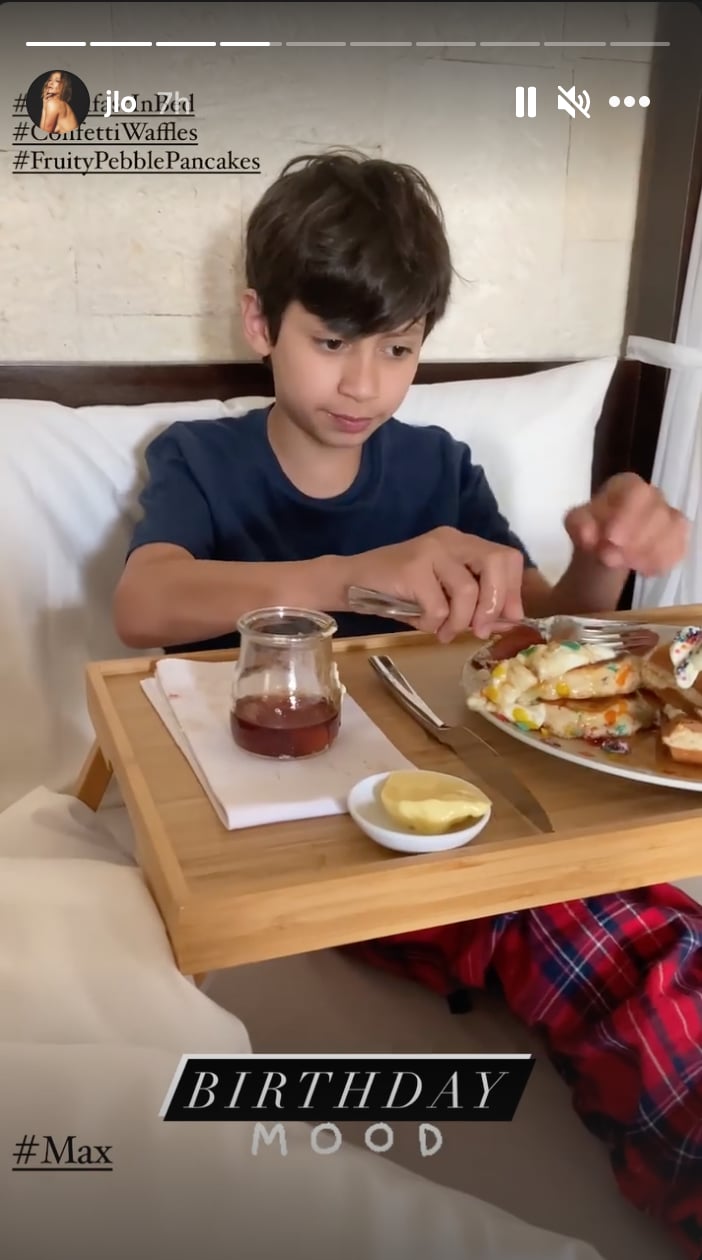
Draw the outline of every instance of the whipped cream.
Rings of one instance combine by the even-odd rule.
[[[670,646],[670,657],[676,684],[681,690],[687,690],[694,685],[702,669],[702,627],[689,626],[680,630],[676,635]]]

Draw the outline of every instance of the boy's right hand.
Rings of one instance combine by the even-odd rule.
[[[360,585],[418,603],[425,612],[412,623],[420,630],[436,634],[440,641],[449,642],[458,634],[470,628],[479,637],[487,638],[504,622],[519,621],[524,615],[522,600],[523,557],[518,550],[490,542],[446,526],[402,543],[376,549],[347,558],[347,585]]]

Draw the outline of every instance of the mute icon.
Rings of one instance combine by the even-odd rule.
[[[567,90],[559,85],[558,89],[557,108],[568,112],[571,117],[575,119],[576,111],[586,118],[590,119],[590,97],[586,90],[579,94],[575,86]]]

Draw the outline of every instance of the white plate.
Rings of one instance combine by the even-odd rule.
[[[702,767],[686,767],[670,759],[670,771],[651,767],[654,762],[661,760],[656,754],[658,739],[656,732],[642,732],[625,740],[632,750],[627,754],[609,753],[582,740],[568,740],[540,735],[537,731],[523,731],[493,714],[470,711],[514,739],[551,756],[594,770],[654,786],[702,792]],[[477,689],[482,676],[468,661],[463,671],[462,682],[466,695]],[[658,635],[660,642],[670,642],[681,627],[647,624],[646,628]]]
[[[423,835],[405,830],[386,811],[380,799],[381,786],[388,776],[388,771],[364,778],[352,788],[348,798],[349,813],[361,830],[378,844],[394,851],[411,854],[433,853],[447,851],[465,845],[482,831],[491,816],[491,809],[470,827],[436,835]],[[466,780],[456,777],[456,782],[465,788]],[[482,789],[475,788],[482,793]]]

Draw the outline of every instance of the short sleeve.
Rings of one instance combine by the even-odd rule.
[[[182,547],[198,559],[212,558],[215,552],[215,530],[210,506],[184,455],[179,436],[180,425],[174,425],[152,441],[145,453],[148,479],[139,501],[143,511],[142,518],[135,527],[128,554],[147,544],[165,543]]]
[[[512,530],[507,520],[500,510],[495,496],[481,466],[473,463],[469,449],[465,447],[462,460],[458,529],[498,544],[513,548],[521,552],[524,558],[525,567],[536,567],[523,542]]]

